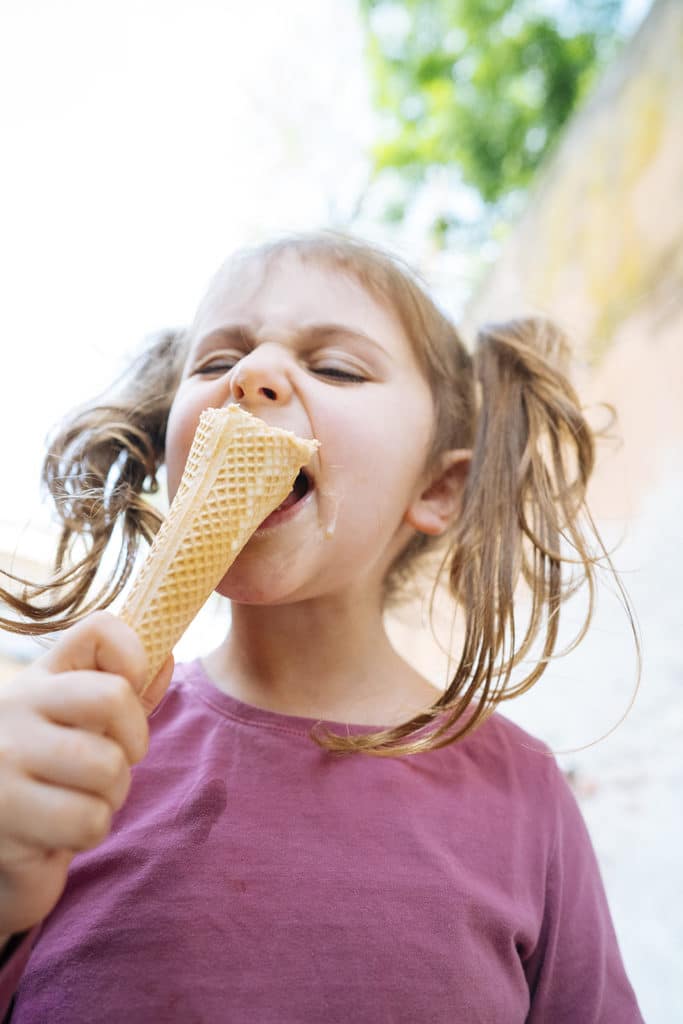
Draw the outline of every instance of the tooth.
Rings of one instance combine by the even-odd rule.
[[[301,439],[289,431],[274,428],[232,404],[225,409],[208,409],[202,413],[176,496],[125,601],[119,616],[139,634],[148,657],[148,676],[142,694],[184,632],[259,525],[288,496],[301,466],[308,462],[319,445],[317,441]]]

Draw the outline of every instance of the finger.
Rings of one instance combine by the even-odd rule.
[[[147,670],[147,658],[143,645],[134,630],[120,619],[108,612],[100,611],[91,615],[66,632],[63,637],[38,662],[51,673],[58,673],[81,670],[97,670],[123,676],[128,679],[135,690],[139,691],[144,686]]]
[[[140,695],[140,700],[147,715],[151,714],[159,704],[166,692],[171,681],[174,669],[174,658],[170,654],[161,668],[149,685],[143,689]]]
[[[44,849],[33,846],[28,846],[23,842],[3,836],[2,851],[2,875],[6,878],[13,878],[31,871],[34,866],[40,870],[44,866],[59,870],[67,869],[74,855],[74,851],[66,849]]]
[[[47,850],[62,849],[80,851],[96,847],[109,834],[113,812],[107,801],[89,794],[66,789],[21,776],[5,792],[0,808],[0,832],[14,841]]]
[[[124,803],[130,788],[131,778],[130,766],[122,747],[111,739],[75,728],[68,728],[38,720],[33,735],[33,747],[19,763],[32,778],[64,788],[76,789],[105,799],[114,811],[118,810]]]
[[[105,735],[121,746],[130,764],[138,763],[146,754],[149,743],[149,731],[143,706],[126,678],[121,676],[92,671],[78,671],[61,674],[58,683],[49,673],[34,682],[32,704],[43,716],[55,723]]]

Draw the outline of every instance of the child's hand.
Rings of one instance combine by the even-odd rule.
[[[68,868],[76,852],[97,846],[109,833],[113,813],[123,805],[130,787],[132,766],[147,753],[149,737],[146,717],[167,690],[174,664],[170,657],[141,700],[137,694],[145,679],[146,657],[138,637],[128,626],[109,613],[98,612],[66,632],[51,650],[13,680],[0,686],[0,941],[39,922],[52,910],[64,889]]]

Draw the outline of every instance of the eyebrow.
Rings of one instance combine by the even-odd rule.
[[[384,356],[388,356],[386,349],[377,341],[363,332],[347,325],[334,323],[318,323],[296,329],[291,332],[292,337],[298,341],[305,342],[320,342],[332,337],[342,336],[359,340],[374,347]],[[197,346],[197,351],[210,341],[214,342],[219,339],[255,346],[258,342],[256,334],[248,324],[242,323],[236,323],[224,326],[211,331],[200,340]]]

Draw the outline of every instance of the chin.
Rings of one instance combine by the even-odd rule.
[[[242,604],[265,605],[272,603],[272,596],[266,588],[246,583],[235,583],[224,579],[216,589],[217,593],[234,603]]]
[[[268,606],[291,603],[297,599],[292,595],[291,585],[286,587],[283,580],[278,580],[262,572],[258,574],[258,579],[251,578],[249,573],[236,573],[230,570],[216,588],[217,593],[235,603],[247,605]]]

